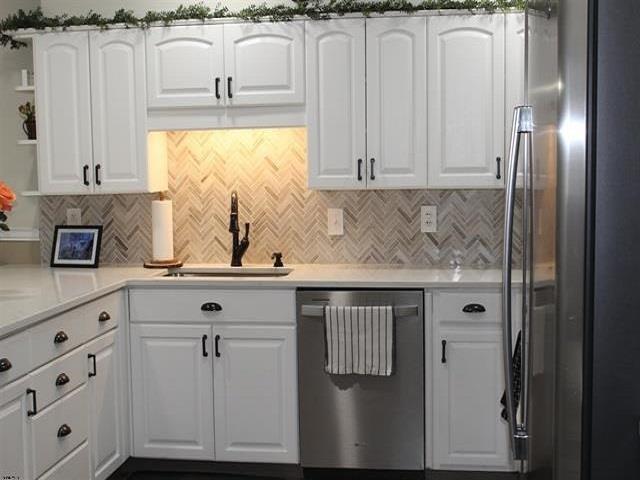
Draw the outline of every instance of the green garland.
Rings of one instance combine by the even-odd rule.
[[[361,13],[366,16],[376,13],[383,13],[391,11],[397,11],[409,13],[421,10],[434,10],[449,9],[497,11],[515,8],[524,9],[525,0],[423,0],[416,2],[405,0],[293,0],[295,5],[252,5],[233,13],[226,7],[217,7],[213,9],[201,3],[188,6],[180,5],[177,9],[170,11],[149,11],[142,17],[138,17],[130,10],[121,9],[115,12],[114,17],[105,17],[92,11],[83,16],[60,15],[46,18],[40,7],[26,12],[22,9],[0,21],[0,45],[16,49],[27,45],[4,32],[22,29],[33,29],[60,28],[64,30],[72,26],[88,25],[107,29],[110,25],[123,24],[129,27],[137,27],[146,28],[155,23],[160,22],[168,25],[176,21],[195,19],[204,21],[212,19],[233,17],[252,22],[258,22],[267,19],[273,22],[282,21],[289,21],[298,16],[316,20],[329,18],[332,14],[343,15],[350,13]]]

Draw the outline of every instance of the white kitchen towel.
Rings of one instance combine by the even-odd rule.
[[[326,306],[324,311],[325,343],[325,371],[330,374],[341,375],[357,374],[362,375],[389,376],[393,373],[394,351],[394,318],[392,306]]]

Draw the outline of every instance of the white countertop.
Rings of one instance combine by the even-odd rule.
[[[176,286],[241,288],[245,287],[294,289],[300,287],[339,288],[418,288],[477,287],[496,288],[501,285],[501,271],[496,269],[486,270],[462,269],[458,271],[417,267],[393,266],[315,265],[287,265],[295,269],[289,275],[281,277],[237,277],[183,278],[163,277],[167,270],[151,270],[138,267],[101,267],[97,269],[55,269],[37,266],[0,266],[0,338],[57,314],[124,287]],[[518,282],[521,274],[514,272],[514,283]]]

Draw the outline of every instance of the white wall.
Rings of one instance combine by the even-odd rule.
[[[24,68],[33,71],[32,51],[30,47],[17,50],[12,50],[0,47],[0,179],[9,184],[17,193],[26,190],[33,190],[37,188],[37,175],[35,146],[18,146],[16,140],[26,138],[21,128],[22,120],[17,111],[19,105],[28,101],[33,102],[33,94],[19,93],[15,91],[14,87],[20,84],[20,71]],[[14,209],[9,215],[9,226],[19,228],[38,228],[38,199],[33,197],[21,197],[19,194]],[[0,18],[4,17],[20,8],[26,9],[35,8],[39,5],[39,0],[0,0]],[[8,248],[4,241],[0,246],[3,249]]]
[[[121,8],[132,10],[138,15],[143,15],[150,10],[157,11],[174,9],[181,4],[187,5],[192,4],[203,3],[214,9],[217,5],[226,6],[231,10],[238,10],[248,5],[265,3],[268,4],[278,4],[293,3],[287,0],[178,0],[41,0],[42,7],[45,15],[66,14],[85,14],[90,10],[105,15],[111,15],[117,10]]]

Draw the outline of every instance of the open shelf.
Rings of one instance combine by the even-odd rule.
[[[35,145],[37,144],[37,140],[33,140],[26,139],[22,140],[19,140],[17,141],[18,145]]]
[[[15,89],[16,92],[35,92],[35,86],[16,86]]]
[[[24,191],[21,191],[20,194],[21,196],[26,197],[36,197],[41,196],[41,195],[40,191],[36,190],[28,190]]]
[[[1,231],[0,234],[0,242],[5,241],[34,242],[39,241],[39,229],[19,228],[12,228],[9,232]]]

